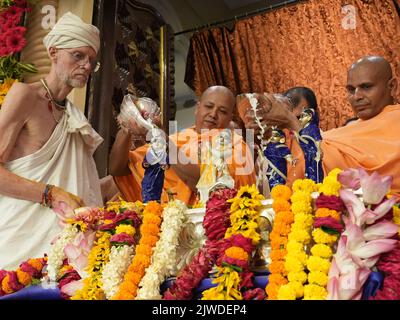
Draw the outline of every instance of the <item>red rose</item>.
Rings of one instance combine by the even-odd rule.
[[[338,221],[335,219],[331,217],[324,217],[322,218],[316,218],[314,221],[314,228],[325,227],[335,230],[340,233],[342,233],[344,229],[343,225]]]
[[[316,204],[317,208],[327,208],[331,210],[335,210],[339,212],[344,211],[345,207],[343,201],[338,197],[333,195],[331,196],[327,196],[323,194],[320,194],[316,201]]]
[[[110,239],[110,243],[118,243],[122,244],[125,243],[129,245],[133,245],[135,242],[134,238],[131,236],[125,233],[119,233],[121,234],[116,234],[111,237]]]

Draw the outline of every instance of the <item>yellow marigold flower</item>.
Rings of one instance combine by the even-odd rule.
[[[303,284],[297,281],[293,281],[295,282],[289,282],[288,285],[292,287],[295,292],[296,296],[296,298],[302,298],[304,294],[304,288]]]
[[[324,273],[328,274],[329,270],[331,265],[329,260],[319,257],[311,256],[308,259],[307,263],[307,267],[309,271],[313,272],[314,271],[320,271]]]
[[[309,214],[300,213],[296,215],[294,221],[296,222],[294,223],[299,223],[303,224],[306,228],[308,228],[312,226],[314,221],[313,216],[310,214]]]
[[[303,252],[304,250],[304,244],[294,240],[289,240],[287,244],[287,250],[291,252]]]
[[[278,300],[296,300],[296,291],[294,287],[287,284],[280,287],[278,293],[278,297],[277,295]]]
[[[300,271],[298,272],[289,272],[288,275],[288,280],[291,282],[298,282],[302,284],[304,284],[307,280],[307,275],[304,271]]]
[[[285,261],[284,265],[287,272],[287,273],[294,272],[300,272],[304,270],[304,265],[300,260],[295,257],[287,255]]]
[[[336,178],[337,180],[338,173],[339,175],[342,171],[342,170],[338,168],[335,168],[329,172],[328,176],[331,176]]]
[[[325,177],[322,185],[320,189],[319,188],[319,192],[324,194],[327,195],[332,195],[339,196],[339,191],[341,187],[341,184],[337,181],[336,177],[332,176],[329,176]]]
[[[240,247],[234,246],[225,250],[225,254],[229,257],[233,259],[242,260],[247,261],[249,257],[247,252],[243,249]]]
[[[318,208],[315,213],[315,216],[318,217],[331,217],[339,221],[340,221],[340,214],[335,210],[331,210],[327,208]]]
[[[304,286],[304,300],[325,300],[327,295],[327,290],[323,287],[317,285],[311,284]]]
[[[288,237],[289,241],[292,240],[297,241],[302,243],[307,244],[310,242],[311,238],[309,234],[306,230],[292,230]]]
[[[312,192],[317,191],[315,182],[313,180],[309,179],[297,179],[293,184],[292,188],[293,192],[302,191],[304,191],[311,194]]]
[[[306,265],[308,257],[307,254],[303,251],[295,251],[293,252],[289,251],[287,255],[288,258],[288,256],[293,257],[297,259],[304,265]]]
[[[113,220],[109,219],[105,220],[104,221],[104,225],[110,224],[113,223]]]
[[[308,280],[309,284],[315,284],[324,287],[327,285],[328,281],[328,275],[325,273],[318,271],[313,271],[308,274]]]
[[[304,191],[296,191],[291,197],[291,199],[290,199],[292,203],[301,202],[306,203],[310,205],[312,201],[311,194]]]
[[[276,199],[280,198],[285,200],[289,200],[292,194],[292,192],[290,188],[288,186],[284,185],[277,185],[271,189],[271,197],[272,199]]]
[[[338,238],[338,236],[336,235],[331,235],[325,232],[320,228],[318,228],[312,231],[312,235],[314,240],[317,244],[326,244],[330,245],[336,242]]]
[[[128,235],[133,236],[136,232],[135,228],[133,226],[124,224],[123,224],[116,226],[116,234],[124,233]]]
[[[291,209],[295,217],[298,214],[311,214],[312,212],[312,208],[310,204],[309,203],[301,202],[295,202],[297,203],[292,203]]]
[[[275,213],[283,211],[290,211],[291,207],[290,203],[286,200],[281,198],[276,198],[278,199],[274,199],[272,206],[273,209]]]
[[[312,247],[311,250],[312,255],[317,256],[323,258],[328,258],[332,257],[333,253],[331,248],[329,246],[319,243],[321,244],[317,244]]]

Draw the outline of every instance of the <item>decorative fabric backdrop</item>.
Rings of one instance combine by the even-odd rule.
[[[281,92],[293,86],[307,86],[316,93],[321,112],[321,128],[326,130],[343,125],[347,118],[353,117],[351,107],[346,100],[346,92],[345,88],[348,67],[359,58],[366,55],[383,55],[391,64],[396,78],[400,80],[400,19],[393,0],[311,0],[292,6],[286,7],[237,22],[232,31],[224,27],[215,28],[196,33],[192,37],[187,62],[185,81],[199,96],[209,85],[221,84],[229,87],[237,94],[245,92]],[[400,84],[396,93],[396,98],[400,98]]]

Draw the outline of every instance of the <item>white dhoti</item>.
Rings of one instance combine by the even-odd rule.
[[[41,149],[30,155],[6,163],[5,168],[19,176],[32,180],[54,185],[81,197],[87,206],[102,206],[102,199],[98,174],[93,157],[94,151],[103,140],[90,125],[84,115],[68,101],[65,114],[54,130],[50,138]],[[0,269],[14,269],[27,259],[41,257],[49,251],[51,241],[60,231],[56,214],[50,209],[33,202],[20,200],[0,195]]]

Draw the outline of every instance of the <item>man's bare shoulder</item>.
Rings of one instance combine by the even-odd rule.
[[[11,109],[15,111],[28,111],[32,109],[32,105],[36,102],[39,96],[38,94],[40,89],[40,83],[34,83],[30,84],[17,82],[12,85],[12,86],[8,92],[3,104],[2,107],[3,110]]]

